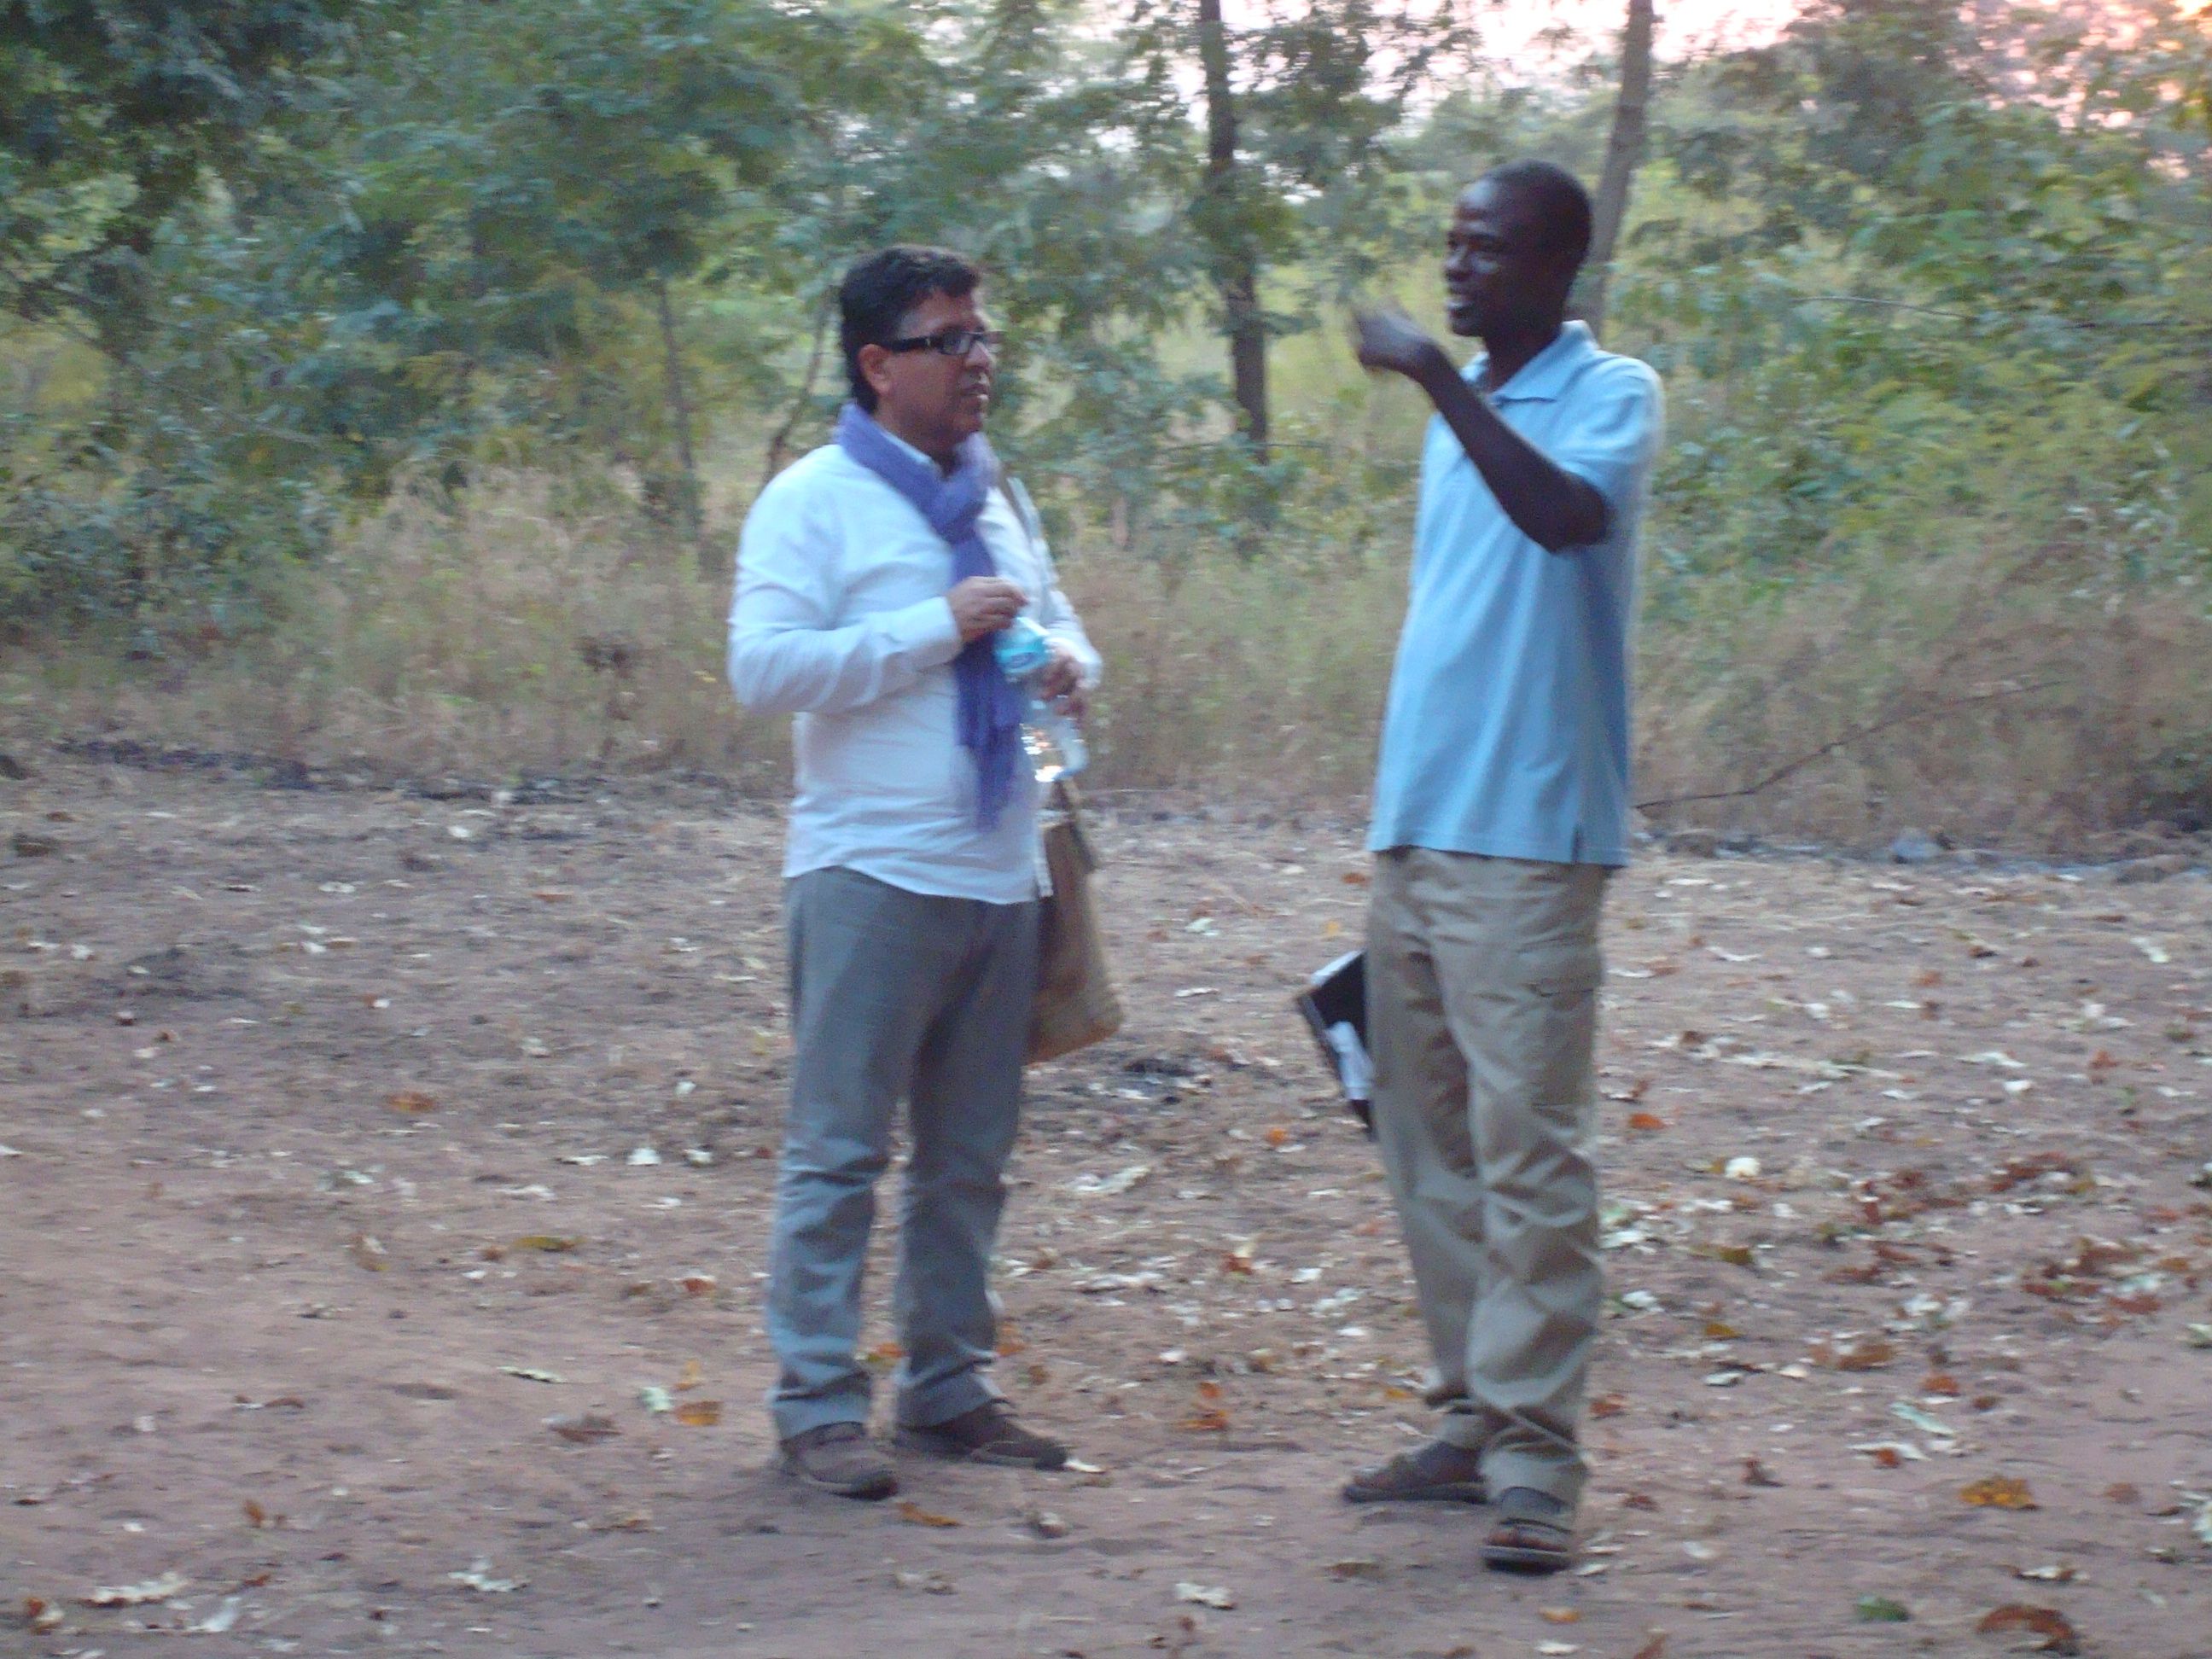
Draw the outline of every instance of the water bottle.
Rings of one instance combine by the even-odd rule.
[[[1024,687],[1029,695],[1024,717],[1024,745],[1030,751],[1039,782],[1080,773],[1087,764],[1087,748],[1076,721],[1054,708],[1037,693],[1037,684],[1056,656],[1051,641],[1042,629],[1028,616],[1018,616],[1010,626],[994,635],[994,650],[1002,672],[1009,680]]]

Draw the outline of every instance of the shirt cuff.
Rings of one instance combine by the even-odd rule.
[[[930,599],[889,614],[884,624],[896,651],[922,667],[937,666],[951,661],[963,647],[958,627],[948,599],[941,597]]]

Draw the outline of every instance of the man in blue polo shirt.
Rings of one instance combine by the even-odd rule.
[[[1376,855],[1366,969],[1376,1127],[1432,1346],[1443,1420],[1435,1440],[1355,1475],[1344,1490],[1352,1501],[1427,1498],[1495,1503],[1482,1558],[1493,1567],[1549,1572],[1568,1564],[1583,1465],[1577,1438],[1589,1348],[1602,1310],[1595,1172],[1589,1158],[1601,902],[1610,869],[1627,861],[1630,664],[1637,536],[1662,418],[1657,377],[1643,362],[1605,352],[1565,308],[1590,239],[1590,200],[1572,176],[1548,164],[1520,161],[1487,173],[1455,204],[1444,269],[1452,331],[1486,347],[1462,375],[1436,342],[1401,316],[1358,318],[1359,361],[1413,379],[1437,405],[1425,440],[1409,602],[1389,695],[1369,845]]]

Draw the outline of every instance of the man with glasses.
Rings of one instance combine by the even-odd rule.
[[[999,1465],[1050,1469],[1066,1462],[1066,1448],[1022,1426],[988,1376],[997,1339],[987,1274],[1012,1143],[1037,960],[1038,791],[1019,736],[1025,696],[998,667],[993,638],[1025,611],[1047,634],[1056,653],[1041,690],[1076,715],[1100,663],[1058,583],[1033,510],[982,437],[1002,341],[981,313],[976,267],[945,251],[898,246],[860,261],[842,281],[841,343],[852,393],[833,438],[769,483],[746,519],[730,625],[730,680],[752,709],[793,713],[797,779],[785,864],[793,1069],[777,1193],[766,1321],[780,1370],[769,1401],[786,1468],[809,1485],[848,1497],[880,1499],[896,1490],[896,1472],[866,1433],[872,1377],[857,1357],[863,1266],[896,1104],[906,1099],[911,1141],[894,1303],[902,1354],[896,1377],[898,1443],[914,1450]]]

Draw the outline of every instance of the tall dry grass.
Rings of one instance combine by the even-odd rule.
[[[1706,578],[1655,573],[1639,648],[1639,795],[1647,799],[1740,791],[1808,755],[1818,757],[1758,792],[1661,808],[1653,819],[1853,845],[1877,844],[1908,824],[1972,842],[2051,850],[2152,823],[2212,821],[2212,629],[2200,594],[2179,587],[2082,590],[2063,562],[1960,550],[1921,561],[1847,566],[1778,600]],[[787,765],[784,725],[736,709],[721,678],[726,586],[706,581],[619,496],[581,507],[539,477],[476,492],[459,511],[404,502],[362,528],[330,563],[296,574],[277,595],[275,629],[192,659],[137,665],[105,648],[19,653],[0,678],[4,722],[16,738],[107,732],[388,775],[486,778],[700,769],[773,794]],[[1362,808],[1403,598],[1403,559],[1193,554],[1169,564],[1086,547],[1062,550],[1063,577],[1109,662],[1095,738],[1095,786],[1271,809],[1301,805],[1354,817]]]

